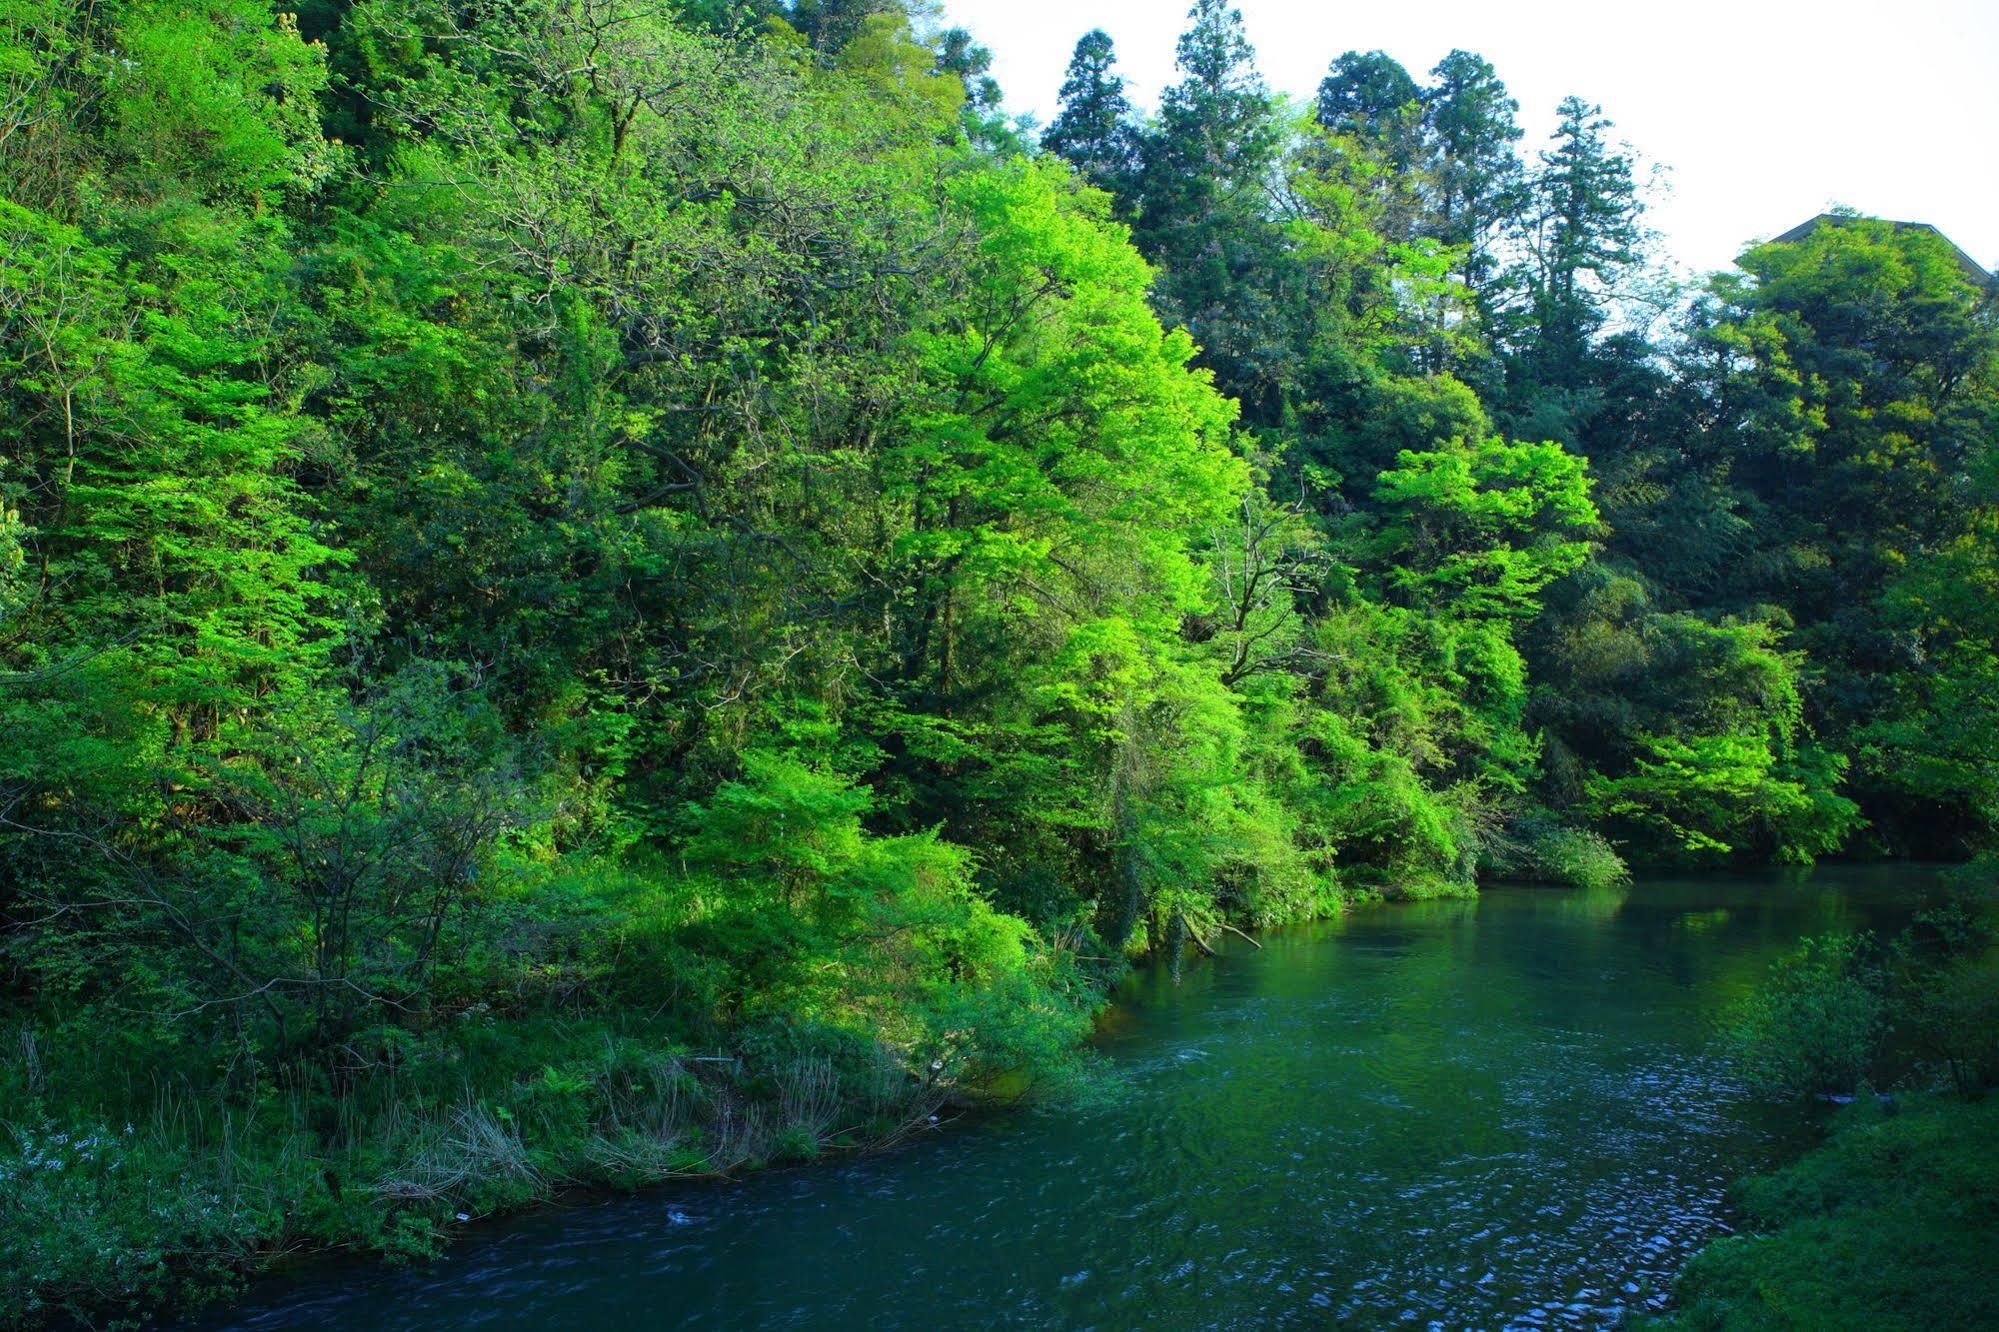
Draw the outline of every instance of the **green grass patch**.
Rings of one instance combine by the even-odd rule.
[[[1913,1099],[1885,1109],[1868,1099],[1844,1111],[1827,1143],[1787,1168],[1743,1181],[1736,1190],[1748,1232],[1714,1242],[1694,1257],[1676,1288],[1677,1312],[1659,1325],[1676,1329],[1927,1329],[1999,1327],[1999,1100]]]
[[[340,1077],[266,1078],[248,1095],[161,1068],[166,1085],[126,1107],[90,1099],[64,1073],[92,1071],[78,1051],[37,1046],[32,1079],[0,1075],[0,1326],[132,1322],[154,1312],[194,1307],[235,1291],[246,1277],[291,1252],[344,1248],[402,1258],[431,1255],[466,1221],[517,1210],[575,1188],[634,1189],[678,1179],[722,1176],[889,1142],[930,1119],[946,1092],[911,1075],[891,1051],[838,1030],[777,1023],[741,1033],[723,1054],[689,1046],[668,1022],[629,1017],[501,1017],[473,1012],[424,1037],[401,1031],[351,1047],[358,1066]]]

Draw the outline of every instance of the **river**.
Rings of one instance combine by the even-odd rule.
[[[1105,1021],[1100,1043],[1113,1085],[1090,1105],[975,1117],[880,1154],[704,1186],[545,1210],[478,1230],[437,1263],[413,1269],[343,1260],[269,1282],[211,1328],[783,1328],[1419,1326],[1501,1328],[1610,1326],[1659,1299],[1689,1252],[1727,1227],[1726,1183],[1795,1152],[1809,1128],[1796,1108],[1759,1105],[1745,1096],[1714,1052],[1714,1021],[1797,938],[1830,929],[1896,925],[1934,876],[1905,868],[1642,882],[1611,894],[1503,887],[1472,900],[1365,906],[1331,922],[1277,932],[1187,968],[1177,985],[1161,970],[1134,975]]]

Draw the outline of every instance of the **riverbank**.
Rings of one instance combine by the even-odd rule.
[[[1511,1205],[1544,1182],[1551,1159],[1597,1161],[1596,1184],[1549,1206],[1575,1225],[1527,1246],[1594,1274],[1608,1265],[1592,1247],[1604,1224],[1672,1237],[1670,1249],[1630,1256],[1624,1279],[1659,1291],[1701,1236],[1722,1181],[1752,1167],[1769,1131],[1712,1115],[1701,1012],[1757,981],[1782,942],[1906,894],[1901,879],[1833,871],[1844,891],[1820,891],[1792,876],[1665,881],[1595,893],[1498,888],[1469,901],[1384,904],[1235,947],[1174,983],[1166,966],[1144,969],[1128,984],[1104,1053],[1127,1067],[1136,1034],[1173,1032],[1170,1060],[1203,1110],[1185,1123],[1172,1119],[1185,1100],[1150,1107],[1141,1087],[1111,1116],[1144,1124],[1050,1151],[1042,1179],[1130,1160],[1137,1177],[1096,1186],[1118,1206],[1181,1208],[1217,1183],[1183,1176],[1192,1160],[1229,1160],[1253,1189],[1300,1188],[1286,1209],[1331,1206],[1345,1183],[1299,1173],[1298,1160],[1360,1161],[1390,1138],[1411,1150],[1399,1188],[1434,1189],[1441,1170],[1463,1194],[1453,1217]],[[869,1041],[769,1020],[703,1039],[674,1013],[509,1015],[469,1008],[425,1033],[355,1043],[348,1095],[337,1100],[277,1087],[245,1108],[177,1092],[139,1122],[9,1118],[26,1133],[0,1204],[0,1279],[9,1318],[144,1313],[217,1299],[285,1257],[326,1249],[425,1259],[480,1219],[527,1210],[570,1191],[635,1191],[657,1183],[758,1174],[763,1165],[853,1155],[927,1123],[944,1093]],[[755,1252],[783,1252],[804,1271],[844,1271],[810,1226],[826,1209],[794,1209],[790,1193],[877,1169],[871,1161],[750,1187],[802,1230]],[[1100,1211],[1099,1196],[1054,1215],[1030,1192],[989,1238],[995,1265],[1035,1263],[1003,1246]],[[1297,1011],[1248,1047],[1225,1007],[1191,1034],[1171,1026],[1174,1014],[1278,996]],[[1689,1159],[1689,1132],[1713,1155],[1688,1194],[1636,1177],[1635,1160]],[[505,1223],[551,1237],[598,1226],[585,1248],[622,1233],[594,1208]],[[115,1087],[116,1070],[70,1055],[43,1072],[52,1111],[62,1083]],[[1523,1175],[1493,1197],[1481,1155],[1519,1151]],[[1540,1138],[1562,1125],[1591,1125],[1589,1141],[1538,1159]],[[1574,1049],[1599,1050],[1605,1077],[1573,1086]],[[1341,1239],[1366,1246],[1377,1231],[1430,1227],[1435,1218],[1410,1214]],[[640,1231],[664,1210],[650,1199],[610,1207]],[[430,1267],[393,1277],[383,1264],[375,1280],[431,1285]],[[1386,1186],[1369,1184],[1345,1206],[1375,1209]],[[1503,1274],[1523,1249],[1499,1249],[1483,1260]],[[1158,1148],[1135,1153],[1131,1133],[1163,1132]],[[893,1208],[856,1231],[871,1237],[901,1214]],[[1003,1116],[1007,1135],[1024,1123],[1072,1116]],[[1432,1154],[1447,1144],[1485,1144],[1466,1156]],[[1282,1241],[1250,1225],[1246,1242],[1281,1247]],[[951,1197],[938,1197],[927,1214],[956,1216]],[[1250,1168],[1274,1151],[1277,1179]],[[1508,1106],[1538,1107],[1514,1128]],[[1521,1274],[1512,1301],[1545,1274]],[[616,1272],[648,1261],[643,1244]],[[912,1238],[911,1262],[936,1247]]]
[[[576,1192],[636,1192],[666,1183],[732,1179],[766,1168],[882,1148],[933,1122],[949,1101],[1067,1092],[1086,1065],[1081,1040],[1125,966],[1075,967],[1061,987],[995,995],[984,1011],[958,1005],[975,1030],[938,1046],[938,1060],[914,1059],[851,1023],[815,1022],[801,1000],[718,1025],[712,995],[691,990],[689,971],[714,991],[726,988],[682,959],[653,969],[672,990],[647,1013],[634,986],[649,954],[626,946],[610,968],[551,976],[522,1004],[475,1002],[434,1014],[421,1030],[386,1026],[355,1034],[329,1066],[213,1066],[186,1049],[137,1059],[113,1043],[23,1026],[8,1037],[21,1053],[0,1074],[0,1325],[126,1324],[221,1303],[269,1270],[308,1255],[343,1251],[397,1261],[433,1258],[479,1222],[524,1211]],[[1467,886],[1420,880],[1401,893],[1357,892],[1328,900],[1339,911],[1361,901],[1471,895]],[[1188,951],[1212,949],[1190,930]],[[733,972],[751,974],[754,963],[733,959]]]
[[[652,939],[618,915],[625,899],[664,892],[639,874],[590,878],[588,910],[611,921],[606,949],[579,958],[539,940],[531,976],[511,987],[480,978],[476,953],[462,997],[410,1024],[357,1031],[323,1059],[279,1065],[157,1041],[120,1045],[79,1025],[18,1028],[7,1037],[21,1052],[0,1071],[0,1325],[128,1323],[217,1304],[272,1268],[306,1255],[344,1251],[397,1261],[433,1258],[469,1227],[580,1191],[636,1192],[666,1183],[736,1178],[765,1168],[886,1147],[931,1122],[948,1103],[1065,1093],[1086,1067],[1083,1039],[1129,962],[1028,950],[1020,938],[982,939],[990,914],[920,923],[944,936],[939,950],[978,962],[951,984],[913,984],[897,951],[871,945],[833,987],[843,995],[888,992],[891,1001],[843,1012],[806,987],[773,984],[779,958],[797,945],[766,927],[718,940],[695,923]],[[536,896],[523,917],[555,920],[582,891],[561,879],[521,889]],[[1393,896],[1412,901],[1473,892],[1468,886],[1424,880]],[[1380,891],[1327,897],[1324,911],[1392,895]],[[907,950],[908,926],[892,920],[887,938]],[[1213,948],[1190,928],[1187,952]]]
[[[726,1056],[693,1052],[663,1022],[628,1018],[506,1019],[470,1013],[446,1031],[371,1052],[378,1080],[337,1101],[278,1088],[247,1106],[191,1086],[163,1089],[152,1115],[118,1124],[29,1103],[9,1115],[0,1142],[0,1325],[128,1325],[163,1312],[190,1312],[231,1295],[259,1273],[306,1253],[346,1250],[405,1260],[433,1256],[469,1224],[539,1205],[579,1190],[635,1191],[668,1182],[729,1178],[771,1166],[882,1147],[936,1120],[947,1090],[912,1077],[886,1051],[857,1042],[775,1042],[766,1030]]]
[[[547,1207],[473,1230],[434,1263],[310,1262],[260,1286],[213,1328],[413,1332],[477,1322],[489,1332],[531,1332],[549,1325],[923,1328],[984,1325],[999,1316],[1021,1326],[1176,1326],[1391,1325],[1406,1315],[1448,1326],[1496,1326],[1539,1310],[1553,1325],[1627,1317],[1664,1293],[1688,1257],[1729,1218],[1726,1183],[1801,1154],[1814,1135],[1793,1108],[1747,1095],[1712,1045],[1711,1016],[1760,979],[1789,945],[1841,919],[1892,929],[1924,879],[1910,872],[1835,869],[1808,878],[1777,874],[1646,879],[1609,895],[1505,887],[1469,899],[1357,906],[1334,920],[1259,934],[1260,950],[1228,936],[1213,961],[1143,966],[1118,987],[1094,1045],[1107,1095],[967,1119],[900,1149],[584,1205]]]
[[[1655,1325],[1661,1329],[1864,1328],[1880,1330],[1999,1326],[1999,1288],[1993,1281],[1991,1258],[1999,1252],[1999,1097],[1977,1102],[1918,1095],[1881,1104],[1868,1097],[1843,1110],[1825,1143],[1783,1170],[1744,1179],[1734,1192],[1748,1224],[1745,1233],[1714,1241],[1696,1255],[1675,1287],[1676,1313]]]

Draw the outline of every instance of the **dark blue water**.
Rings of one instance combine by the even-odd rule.
[[[1715,1055],[1715,1018],[1801,935],[1897,920],[1933,881],[1920,871],[1826,870],[1814,876],[1652,881],[1610,894],[1503,888],[1471,901],[1370,907],[1190,966],[1177,986],[1161,972],[1133,978],[1101,1038],[1119,1085],[1098,1106],[1038,1109],[962,1122],[888,1153],[704,1187],[546,1211],[480,1231],[431,1267],[331,1264],[265,1286],[218,1326],[246,1328],[919,1328],[1012,1325],[1075,1328],[1307,1326],[1597,1327],[1657,1302],[1687,1254],[1727,1225],[1726,1183],[1795,1149],[1802,1127],[1797,1110],[1751,1102]]]

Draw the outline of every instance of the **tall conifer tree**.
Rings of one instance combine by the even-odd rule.
[[[1277,411],[1284,349],[1276,325],[1275,285],[1281,281],[1283,241],[1266,207],[1282,144],[1272,98],[1258,70],[1239,10],[1224,0],[1197,0],[1178,46],[1180,81],[1165,91],[1154,131],[1146,138],[1144,190],[1137,232],[1140,248],[1164,270],[1156,288],[1164,319],[1187,325],[1204,349],[1204,360],[1255,421]]]
[[[1615,281],[1639,261],[1640,206],[1631,158],[1609,135],[1613,124],[1602,116],[1602,108],[1573,95],[1562,102],[1551,148],[1540,154],[1540,167],[1532,183],[1532,199],[1526,219],[1529,254],[1525,276],[1535,326],[1529,358],[1536,379],[1559,388],[1577,388],[1584,378],[1591,339],[1604,327]]]
[[[1120,214],[1129,216],[1136,204],[1140,180],[1139,142],[1123,78],[1117,73],[1114,46],[1111,37],[1099,28],[1084,35],[1077,44],[1060,93],[1061,110],[1042,138],[1042,147],[1070,162],[1090,183],[1110,193],[1117,202]]]
[[[1459,272],[1483,302],[1496,265],[1491,249],[1496,232],[1521,204],[1522,166],[1516,146],[1522,134],[1516,119],[1518,106],[1490,63],[1475,53],[1454,49],[1432,71],[1433,84],[1426,94],[1425,114],[1434,156],[1431,178],[1433,235],[1444,243],[1466,249]]]

